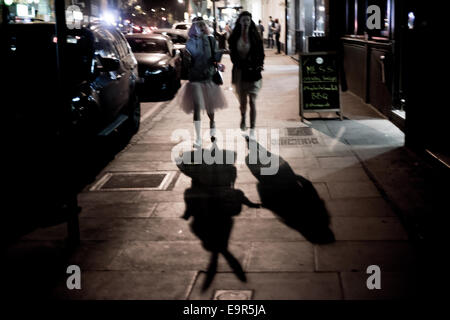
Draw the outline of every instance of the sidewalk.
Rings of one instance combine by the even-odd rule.
[[[290,211],[242,206],[242,211],[234,217],[228,249],[244,270],[247,282],[241,281],[223,256],[219,256],[217,272],[209,288],[202,292],[211,254],[203,248],[200,240],[190,229],[190,222],[181,218],[186,208],[185,191],[191,187],[191,181],[171,160],[171,150],[177,144],[170,140],[175,129],[187,129],[193,134],[192,116],[184,114],[172,101],[156,117],[147,119],[129,147],[118,155],[98,177],[96,182],[79,195],[79,204],[83,209],[80,215],[81,245],[73,255],[67,256],[63,250],[63,240],[67,234],[65,225],[38,230],[26,236],[10,250],[11,266],[15,260],[30,263],[44,273],[39,285],[20,292],[21,283],[25,285],[29,278],[16,282],[16,291],[29,296],[49,296],[66,299],[211,299],[222,290],[236,290],[222,295],[242,298],[250,291],[252,299],[385,299],[415,297],[416,257],[407,233],[397,213],[411,213],[399,216],[408,223],[408,217],[423,209],[419,189],[421,183],[407,171],[415,157],[402,148],[404,135],[392,124],[349,93],[343,93],[341,102],[346,120],[324,119],[300,122],[298,106],[298,65],[289,56],[277,55],[267,50],[262,89],[257,102],[257,125],[259,129],[279,129],[280,137],[279,153],[286,166],[302,177],[301,189],[312,183],[311,195],[317,193],[324,202],[330,219],[330,226],[336,241],[329,244],[316,244],[306,240],[305,233],[288,226],[290,217],[314,215],[307,197],[287,198]],[[226,66],[224,90],[230,107],[216,114],[217,129],[238,129],[240,118],[238,101],[229,87],[231,72],[229,57],[224,56]],[[235,190],[241,190],[251,202],[265,204],[268,195],[258,191],[258,180],[246,164],[238,163]],[[65,268],[70,264],[80,265],[82,273],[82,290],[67,290]],[[376,264],[381,268],[382,290],[368,290],[366,268]],[[165,190],[146,190],[154,178],[158,180],[165,173],[168,180],[163,183]],[[116,174],[101,189],[90,191],[106,174]],[[135,190],[110,191],[126,184],[134,184]],[[203,131],[207,131],[208,121],[205,113],[202,117]],[[161,173],[145,180],[142,173]],[[271,186],[274,193],[280,190]],[[410,183],[410,187],[398,187]]]

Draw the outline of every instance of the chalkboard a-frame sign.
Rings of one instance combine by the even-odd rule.
[[[339,89],[338,55],[334,52],[314,52],[312,53],[300,53],[299,59],[300,65],[299,71],[300,73],[300,111],[301,121],[304,122],[304,113],[309,111],[312,112],[337,112],[342,120],[342,114],[340,106]]]

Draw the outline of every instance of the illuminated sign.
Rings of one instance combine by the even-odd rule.
[[[34,8],[31,8],[31,14],[27,5],[21,4],[17,4],[16,7],[17,16],[22,17],[34,17]]]

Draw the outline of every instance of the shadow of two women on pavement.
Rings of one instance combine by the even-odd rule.
[[[298,231],[311,243],[322,244],[330,243],[335,241],[334,235],[329,226],[329,216],[323,200],[319,196],[312,183],[303,177],[295,173],[287,162],[281,157],[267,150],[254,140],[247,141],[250,152],[246,158],[246,163],[251,172],[258,180],[257,188],[261,201],[262,207],[269,209],[274,213],[288,226]],[[267,168],[274,167],[273,161],[278,161],[278,170],[267,171]],[[269,160],[262,161],[262,157]]]
[[[205,291],[211,284],[217,271],[219,254],[222,254],[238,278],[242,281],[246,282],[246,276],[239,262],[228,249],[228,244],[233,225],[233,217],[239,215],[242,209],[242,204],[252,207],[259,207],[259,205],[252,203],[241,190],[234,189],[234,185],[237,175],[237,171],[233,160],[231,164],[225,159],[236,159],[236,153],[228,150],[219,150],[215,147],[215,153],[223,152],[223,162],[208,164],[203,161],[203,156],[212,150],[200,150],[185,152],[182,156],[183,161],[177,165],[180,171],[192,179],[191,187],[185,190],[184,197],[186,208],[183,218],[187,220],[191,218],[190,227],[193,233],[200,239],[205,250],[212,254],[203,287]],[[201,157],[200,162],[195,160],[196,155]]]

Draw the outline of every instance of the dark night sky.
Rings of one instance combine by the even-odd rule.
[[[150,11],[151,8],[156,9],[161,8],[161,7],[165,8],[167,13],[172,13],[175,19],[178,20],[184,20],[183,16],[185,9],[185,4],[187,0],[185,0],[185,3],[181,4],[176,0],[142,0],[143,5],[143,9],[146,11]]]

